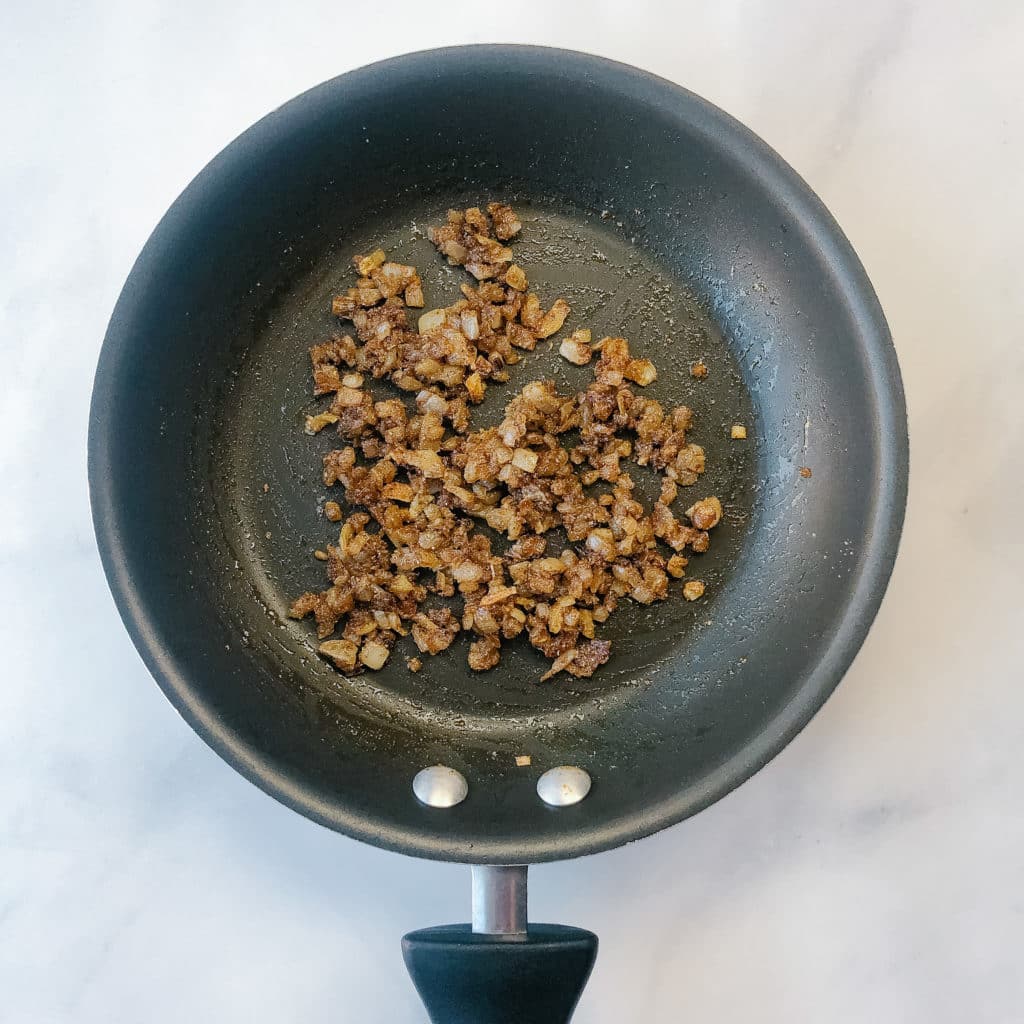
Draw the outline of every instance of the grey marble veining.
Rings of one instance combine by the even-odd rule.
[[[1024,166],[1024,9],[1018,3],[683,3],[517,4],[516,12],[461,2],[436,9],[396,2],[387,32],[339,4],[138,3],[8,6],[0,38],[4,141],[0,170],[0,680],[0,1019],[7,1024],[378,1019],[407,1024],[425,1019],[401,965],[397,940],[405,929],[468,916],[468,871],[399,858],[329,834],[272,802],[223,765],[170,710],[121,630],[94,553],[87,506],[84,443],[91,376],[107,317],[130,265],[156,220],[200,166],[254,119],[308,86],[361,63],[406,50],[469,40],[542,42],[607,54],[679,81],[729,110],[775,146],[823,196],[862,256],[890,320],[906,381],[912,441],[911,497],[900,559],[879,619],[845,683],[802,735],[758,777],[701,816],[651,839],[592,859],[536,869],[531,878],[532,916],[592,927],[602,938],[598,965],[576,1017],[583,1024],[694,1020],[917,1024],[1008,1023],[1024,1019],[1024,815],[1021,797],[1024,739],[1024,545],[1018,532],[1024,477],[1024,290],[1020,285]]]

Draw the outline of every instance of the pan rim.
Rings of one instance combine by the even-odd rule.
[[[577,51],[527,45],[477,44],[413,52],[371,64],[317,85],[272,111],[228,144],[190,182],[157,225],[132,268],[112,313],[97,365],[89,419],[88,476],[93,521],[103,569],[117,609],[142,660],[176,710],[220,757],[269,795],[319,824],[382,848],[426,858],[478,863],[544,862],[597,853],[652,834],[692,816],[728,794],[759,771],[807,725],[849,669],[876,616],[895,563],[905,513],[909,468],[909,444],[903,384],[886,318],[864,268],[838,223],[803,179],[758,136],[721,109],[679,85],[629,65]],[[145,288],[147,256],[156,249],[170,219],[183,213],[201,182],[236,154],[243,140],[254,140],[290,109],[299,109],[335,87],[400,71],[436,75],[454,70],[461,61],[484,52],[497,61],[527,59],[555,62],[572,75],[600,77],[617,87],[630,87],[649,105],[682,117],[713,145],[755,174],[786,207],[837,282],[861,340],[876,399],[874,430],[885,454],[873,477],[873,512],[855,585],[822,654],[792,699],[755,739],[696,783],[655,806],[638,803],[629,813],[593,829],[582,829],[568,842],[555,836],[477,842],[471,847],[437,833],[390,825],[323,799],[313,789],[269,765],[256,747],[233,732],[197,697],[174,652],[161,642],[155,620],[133,582],[121,534],[107,451],[118,427],[113,413],[115,368],[132,339],[126,324],[134,290]]]

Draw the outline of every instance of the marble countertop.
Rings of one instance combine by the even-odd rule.
[[[1012,0],[984,4],[900,2],[522,3],[513,6],[395,4],[357,16],[344,3],[262,4],[131,2],[9,6],[0,43],[5,143],[0,168],[0,350],[5,371],[0,394],[0,1019],[11,1024],[213,1021],[424,1021],[401,964],[397,939],[407,929],[467,917],[469,882],[465,868],[406,860],[333,835],[274,803],[222,763],[171,711],[123,632],[100,571],[86,504],[85,435],[91,377],[107,318],[132,261],[164,209],[210,156],[265,112],[318,81],[383,56],[447,43],[500,40],[556,44],[612,56],[678,81],[734,113],[782,153],[824,198],[862,257],[888,315],[905,377],[912,442],[910,501],[900,559],[878,620],[845,682],[809,727],[764,772],[700,816],[640,844],[532,872],[532,916],[592,927],[603,946],[576,1018],[582,1024],[692,1020],[928,1024],[1018,1022],[1024,1014],[1024,814],[1021,787],[1024,740],[1024,546],[1021,541],[1024,350],[1020,255],[1024,170],[1024,7]]]

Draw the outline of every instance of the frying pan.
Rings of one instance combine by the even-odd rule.
[[[654,832],[701,810],[756,772],[799,731],[835,687],[866,635],[893,566],[905,505],[909,448],[900,373],[882,311],[851,246],[817,198],[771,149],[726,114],[673,84],[604,59],[544,48],[485,46],[428,51],[376,64],[316,87],[261,120],[218,155],[173,204],[140,254],[114,310],[98,365],[90,422],[89,474],[96,535],[114,598],[145,663],[180,714],[228,763],[276,798],[329,828],[394,851],[475,864],[473,925],[426,929],[405,938],[405,962],[436,1021],[567,1021],[593,961],[597,939],[584,930],[525,923],[525,865],[598,852]],[[525,645],[513,644],[492,673],[470,672],[463,639],[414,676],[395,655],[381,672],[346,679],[317,656],[310,626],[285,617],[292,598],[322,584],[322,566],[310,556],[336,529],[322,519],[321,457],[338,439],[302,433],[302,416],[313,409],[306,348],[335,331],[329,297],[351,284],[350,256],[382,245],[391,258],[420,266],[429,307],[454,301],[463,271],[443,265],[424,236],[446,208],[511,201],[525,225],[515,255],[547,302],[563,294],[574,308],[568,325],[622,336],[660,368],[648,395],[696,409],[693,439],[706,448],[709,470],[691,493],[720,495],[727,511],[709,552],[690,563],[708,587],[703,601],[625,607],[605,624],[613,658],[591,678],[536,682],[546,664]],[[590,376],[543,343],[476,412],[476,424],[494,423],[512,392],[533,378],[554,378],[562,389],[583,388]],[[467,781],[467,798],[444,808],[416,798],[411,782],[422,769],[440,763]],[[555,808],[538,798],[538,777],[559,765],[582,769],[593,783],[584,800]],[[697,357],[711,368],[704,382],[687,373]],[[748,426],[746,442],[729,438],[732,423]],[[648,500],[653,481],[631,469]]]

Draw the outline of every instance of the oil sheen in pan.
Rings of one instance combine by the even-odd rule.
[[[681,489],[676,508],[712,493],[721,497],[726,512],[707,554],[692,557],[687,576],[707,583],[706,598],[690,604],[681,598],[681,582],[672,580],[669,600],[645,607],[626,600],[599,632],[613,641],[612,659],[589,680],[564,677],[554,684],[536,684],[548,663],[521,640],[503,645],[500,667],[475,675],[464,666],[469,639],[463,636],[415,675],[405,669],[404,656],[416,652],[410,638],[401,639],[386,669],[347,680],[317,657],[311,624],[286,619],[286,608],[301,591],[324,587],[323,567],[311,553],[332,540],[336,530],[318,511],[327,497],[342,500],[339,488],[326,489],[320,479],[322,455],[340,442],[330,429],[312,438],[302,431],[303,416],[323,404],[311,399],[308,346],[345,327],[329,314],[331,296],[353,282],[351,255],[382,246],[391,258],[418,266],[429,308],[454,302],[467,275],[440,258],[425,235],[429,225],[442,222],[447,207],[480,204],[492,196],[468,195],[403,210],[344,239],[260,306],[225,403],[211,469],[217,479],[218,514],[234,544],[234,559],[251,582],[252,594],[236,627],[302,682],[328,697],[343,688],[347,700],[360,693],[380,713],[416,716],[431,714],[468,725],[478,716],[493,732],[495,716],[578,717],[595,699],[603,706],[629,699],[686,638],[715,613],[716,592],[742,554],[756,487],[754,414],[735,359],[718,327],[681,281],[640,250],[608,214],[513,200],[524,226],[513,251],[545,305],[562,294],[573,308],[564,331],[513,366],[508,385],[492,385],[483,404],[473,409],[473,427],[497,423],[507,400],[529,380],[552,378],[566,394],[582,389],[592,378],[592,366],[575,367],[558,356],[558,339],[574,327],[590,327],[595,336],[627,336],[636,355],[654,360],[659,379],[643,392],[669,407],[685,403],[696,411],[691,438],[707,450],[708,471],[693,487]],[[628,464],[642,501],[649,504],[657,494],[656,473]],[[748,442],[730,441],[729,426],[739,421],[751,428]],[[703,382],[692,379],[688,366],[702,358],[711,371]],[[381,397],[395,393],[389,384],[372,383]],[[266,642],[268,617],[276,624]]]

